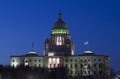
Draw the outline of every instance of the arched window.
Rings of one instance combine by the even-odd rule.
[[[56,45],[59,45],[60,46],[64,44],[64,38],[60,36],[57,36],[56,39]]]

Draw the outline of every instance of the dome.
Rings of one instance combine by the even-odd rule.
[[[52,29],[67,29],[67,25],[65,23],[62,19],[62,15],[60,11],[58,21],[55,23]]]
[[[31,51],[26,54],[24,55],[19,56],[22,57],[39,57],[39,56],[35,51]]]
[[[91,51],[84,51],[84,53],[94,53]]]
[[[93,51],[86,50],[86,52],[85,50],[83,54],[80,54],[80,56],[95,56],[97,55],[92,52]]]
[[[32,51],[28,52],[28,54],[36,54],[36,52],[35,51]]]
[[[21,56],[24,57],[39,57],[38,53],[37,55],[36,52],[30,52],[27,54]]]

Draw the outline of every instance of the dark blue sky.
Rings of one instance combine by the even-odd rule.
[[[120,8],[120,1],[118,0],[53,0],[4,0],[0,0],[0,64],[5,64],[3,65],[9,64],[9,59],[11,55],[20,55],[25,54],[31,50],[31,45],[33,40],[35,45],[35,50],[41,55],[43,55],[44,47],[44,40],[48,37],[51,32],[51,29],[56,21],[58,17],[58,13],[60,8],[62,11],[63,19],[66,23],[67,24],[70,31],[71,37],[75,44],[76,50],[75,50],[77,55],[78,54],[82,53],[85,49],[84,42],[89,40],[89,44],[88,48],[93,51],[97,54],[109,55],[111,59],[111,67],[115,69],[120,69],[120,62],[117,60],[120,60]]]

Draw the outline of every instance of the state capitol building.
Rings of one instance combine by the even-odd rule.
[[[43,56],[39,55],[34,51],[31,51],[24,55],[16,56],[11,56],[10,65],[13,67],[17,67],[21,65],[33,67],[39,67],[43,68],[43,67],[51,69],[52,68],[62,67],[66,67],[68,70],[68,75],[70,75],[74,76],[79,74],[84,76],[88,76],[91,75],[104,73],[106,75],[110,75],[110,60],[109,56],[101,55],[96,55],[94,52],[87,50],[82,53],[78,55],[75,55],[74,48],[74,44],[72,40],[70,35],[69,30],[66,24],[62,19],[62,15],[60,11],[58,18],[58,19],[55,23],[53,27],[50,35],[49,38],[46,39],[44,45],[44,54]]]

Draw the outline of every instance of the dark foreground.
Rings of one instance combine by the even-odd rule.
[[[52,69],[44,68],[34,68],[21,66],[17,68],[13,68],[8,66],[4,67],[5,66],[0,66],[0,79],[114,79],[114,75],[112,74],[111,76],[99,75],[89,76],[85,77],[87,76],[82,76],[78,74],[79,75],[72,77],[74,76],[69,76],[68,73],[67,69],[63,67],[56,68]]]

